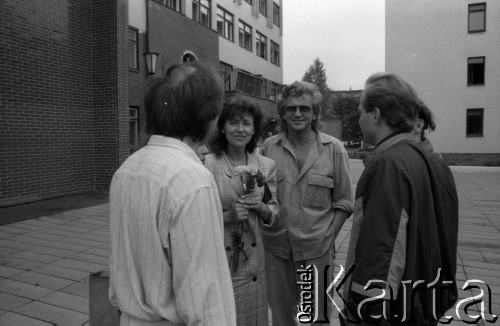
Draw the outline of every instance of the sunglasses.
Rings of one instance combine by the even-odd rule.
[[[305,115],[310,114],[311,114],[312,110],[312,108],[308,106],[288,106],[283,110],[288,114],[294,114],[299,110],[301,114]]]

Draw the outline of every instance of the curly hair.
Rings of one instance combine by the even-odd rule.
[[[227,148],[228,142],[225,134],[222,132],[224,128],[225,123],[236,117],[240,117],[247,112],[253,119],[254,131],[255,131],[250,141],[246,146],[245,151],[252,154],[257,147],[259,138],[261,137],[263,120],[263,114],[260,107],[248,101],[243,99],[238,96],[234,96],[225,100],[225,102],[217,124],[217,134],[210,140],[209,145],[213,153],[218,157],[222,156],[223,151]]]
[[[311,124],[311,129],[316,131],[320,129],[321,125],[319,120],[319,116],[321,112],[321,107],[322,95],[318,87],[314,84],[302,81],[296,81],[291,84],[285,86],[282,91],[278,98],[278,112],[280,116],[280,127],[282,131],[287,131],[288,127],[285,118],[284,120],[285,111],[284,113],[286,101],[291,96],[295,97],[299,97],[303,95],[309,95],[312,99],[313,103],[313,113],[316,117]]]

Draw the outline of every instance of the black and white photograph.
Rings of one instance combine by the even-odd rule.
[[[0,0],[0,326],[161,326],[436,325],[497,325],[500,310],[500,0],[36,0],[32,1]]]

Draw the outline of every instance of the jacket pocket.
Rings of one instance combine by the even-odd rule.
[[[310,173],[308,176],[307,184],[302,205],[303,207],[307,207],[319,209],[325,209],[332,206],[332,198],[334,185],[334,181],[333,177],[325,175]]]

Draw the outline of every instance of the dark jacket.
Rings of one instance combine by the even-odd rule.
[[[353,224],[347,260],[347,270],[355,265],[344,292],[352,314],[359,316],[357,310],[363,300],[382,293],[381,287],[385,289],[385,312],[388,319],[392,319],[389,315],[405,316],[405,320],[417,325],[434,325],[443,314],[454,305],[457,299],[457,289],[455,280],[458,227],[458,198],[452,173],[442,160],[416,144],[406,133],[391,137],[375,148],[365,161],[365,169],[357,185]],[[365,321],[383,311],[382,300],[378,300],[376,305],[370,300],[362,305],[361,314]],[[373,291],[367,291],[365,287],[370,280],[377,286]],[[436,295],[436,313],[433,313],[433,295]],[[395,319],[394,324],[400,323]]]

